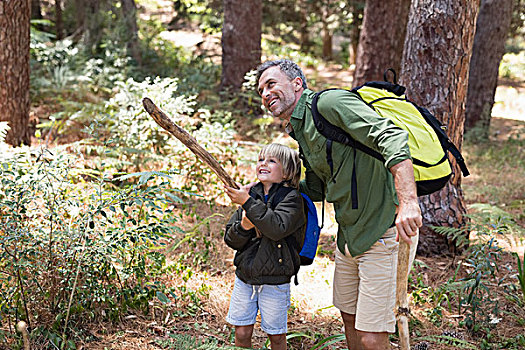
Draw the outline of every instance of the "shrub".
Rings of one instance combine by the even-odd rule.
[[[26,148],[19,153],[0,158],[0,175],[2,183],[0,193],[0,321],[14,335],[12,324],[23,318],[35,333],[44,336],[57,346],[68,337],[72,328],[78,330],[91,321],[120,319],[131,308],[148,314],[151,301],[169,291],[156,279],[165,263],[158,249],[164,246],[167,238],[181,231],[177,226],[177,218],[167,210],[166,192],[170,192],[167,180],[147,185],[153,175],[147,176],[137,183],[117,188],[110,183],[110,177],[104,173],[90,182],[82,182],[82,159],[57,150],[32,153]]]

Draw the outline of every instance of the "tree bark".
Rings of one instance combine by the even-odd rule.
[[[464,113],[466,98],[469,66],[473,43],[476,18],[479,7],[479,0],[414,0],[411,5],[402,65],[401,83],[407,87],[407,97],[419,105],[427,107],[447,128],[449,137],[456,146],[461,149],[463,135]],[[454,247],[446,238],[432,231],[429,225],[461,227],[465,224],[464,216],[466,209],[461,184],[461,171],[452,157],[453,175],[449,184],[441,191],[420,198],[424,226],[421,230],[418,254],[443,254],[446,247],[451,253]]]
[[[128,39],[127,44],[128,53],[139,65],[142,63],[142,59],[139,45],[138,34],[138,28],[136,18],[137,7],[136,6],[135,0],[121,0],[122,13],[122,17],[126,26]]]
[[[224,20],[222,32],[222,67],[221,90],[239,90],[243,83],[245,74],[256,67],[260,63],[261,57],[261,38],[262,16],[262,1],[258,0],[224,0]]]
[[[403,48],[410,5],[410,0],[391,1],[377,0],[367,0],[364,12],[364,17],[357,50],[356,67],[354,74],[353,86],[359,86],[368,81],[372,81],[383,80],[383,72],[389,68],[394,68],[398,73],[400,69],[403,53]]]
[[[323,59],[328,61],[333,59],[332,40],[332,34],[329,28],[328,27],[328,23],[324,22],[323,23]]]
[[[349,65],[356,65],[358,46],[361,28],[362,23],[363,19],[364,9],[362,6],[360,1],[352,1],[352,23],[350,31],[350,45],[349,52],[350,50],[349,59]]]
[[[305,0],[301,0],[299,4],[300,9],[299,10],[300,21],[299,26],[299,31],[300,35],[299,39],[300,43],[300,48],[301,52],[308,53],[310,49],[311,45],[310,40],[308,24],[308,8],[307,4]]]
[[[41,7],[40,0],[31,0],[31,19],[42,19]]]
[[[29,119],[30,103],[29,89],[30,77],[30,67],[29,63],[30,55],[30,0],[19,0],[15,1],[0,1],[0,121],[7,121],[11,128],[6,137],[6,142],[14,146],[22,144],[30,145]]]
[[[56,36],[57,40],[62,40],[64,36],[63,19],[62,0],[55,0],[55,20]]]
[[[492,108],[498,80],[499,66],[505,50],[505,43],[510,27],[512,15],[514,0],[482,0],[477,22],[470,68],[465,118],[465,131],[476,127],[480,130],[475,134],[483,139],[488,139]]]

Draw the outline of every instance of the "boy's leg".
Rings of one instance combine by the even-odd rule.
[[[261,314],[261,328],[268,334],[271,344],[272,350],[282,350],[286,349],[287,317],[287,312],[290,306],[290,283],[278,285],[263,285],[262,289],[259,292],[259,307]]]
[[[251,338],[258,310],[258,303],[257,296],[254,292],[254,286],[245,283],[236,277],[231,297],[229,309],[226,319],[227,322],[235,326],[235,346],[251,348]]]
[[[286,334],[277,334],[273,335],[269,334],[269,337],[271,345],[271,349],[274,350],[287,350]]]
[[[239,347],[250,348],[251,348],[252,344],[251,340],[254,327],[253,323],[252,325],[240,326],[235,326],[235,346]]]

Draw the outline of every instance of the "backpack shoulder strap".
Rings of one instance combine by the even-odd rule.
[[[332,124],[326,120],[318,110],[317,106],[319,97],[321,94],[327,91],[337,89],[326,89],[315,94],[312,103],[312,109],[311,109],[315,127],[319,132],[329,140],[338,142],[360,150],[361,151],[383,162],[385,161],[384,157],[378,152],[370,148],[355,140],[355,139],[342,129]],[[345,90],[351,92],[350,90]]]

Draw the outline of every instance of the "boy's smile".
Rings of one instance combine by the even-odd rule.
[[[281,162],[274,157],[264,156],[266,155],[260,155],[259,159],[256,166],[256,172],[258,180],[264,185],[265,190],[271,188],[272,184],[282,182],[284,179],[283,168]]]

